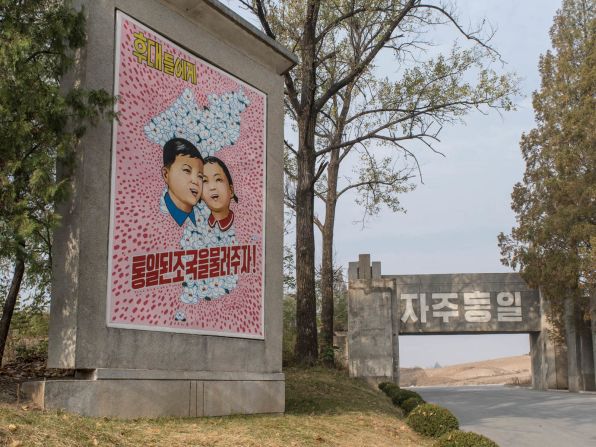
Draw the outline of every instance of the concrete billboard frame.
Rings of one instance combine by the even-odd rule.
[[[115,328],[106,326],[112,135],[112,123],[103,122],[88,131],[79,147],[73,191],[68,203],[62,204],[63,225],[56,231],[55,238],[48,367],[75,369],[75,379],[27,383],[22,390],[44,408],[60,408],[90,416],[143,417],[220,415],[239,413],[279,413],[284,411],[284,376],[281,369],[282,309],[283,186],[283,75],[297,63],[296,57],[217,1],[209,0],[148,0],[141,2],[133,0],[83,1],[76,3],[87,15],[87,44],[68,83],[92,89],[114,90],[114,63],[116,11],[120,11],[266,94],[266,180],[264,306],[264,339],[239,338]]]

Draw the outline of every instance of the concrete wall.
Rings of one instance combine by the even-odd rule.
[[[348,321],[348,364],[350,376],[355,377],[364,377],[379,381],[389,380],[399,384],[399,364],[396,320],[392,318],[392,302],[395,302],[394,283],[390,280],[353,280],[349,282]]]
[[[79,61],[77,80],[85,87],[112,91],[114,80],[114,46],[115,10],[120,10],[164,34],[170,39],[259,89],[267,94],[267,182],[265,295],[264,308],[265,340],[255,340],[107,328],[105,323],[108,267],[108,232],[110,200],[111,124],[105,121],[95,128],[90,128],[80,146],[76,178],[70,202],[61,208],[66,211],[63,226],[56,232],[55,243],[49,354],[49,367],[82,369],[117,368],[271,372],[281,372],[281,324],[283,200],[282,182],[283,160],[283,82],[279,73],[293,64],[281,50],[218,11],[214,2],[105,0],[82,2],[88,17],[88,44]]]
[[[399,382],[399,344],[398,340],[399,326],[399,319],[395,318],[397,314],[397,305],[394,280],[381,280],[381,264],[377,262],[370,263],[370,255],[360,254],[358,262],[349,263],[348,277],[349,281],[348,306],[348,338],[347,342],[348,360],[348,369],[351,377],[364,377],[376,382],[387,381]]]
[[[43,410],[64,409],[86,416],[97,417],[135,418],[220,416],[247,413],[283,413],[285,403],[285,385],[282,374],[278,374],[277,380],[273,377],[269,380],[195,380],[191,378],[176,380],[167,379],[77,380],[55,380],[39,382],[26,382],[23,386],[23,393],[29,396],[34,403]]]
[[[420,334],[427,333],[442,334],[465,333],[520,333],[540,331],[540,298],[537,290],[530,289],[517,273],[466,273],[460,274],[405,275],[381,275],[385,279],[394,279],[396,286],[396,292],[399,304],[400,334]],[[442,307],[446,303],[440,298],[448,294],[452,296],[447,300],[454,308]]]
[[[114,84],[115,14],[118,9],[208,61],[267,94],[266,169],[264,340],[112,328],[106,326],[112,125],[107,120],[89,129],[78,149],[73,192],[68,202],[61,205],[63,224],[55,233],[53,275],[48,367],[77,369],[77,377],[88,379],[70,382],[58,381],[52,384],[32,383],[28,388],[32,396],[43,396],[46,408],[61,408],[92,415],[127,417],[173,415],[214,415],[238,412],[282,412],[284,407],[281,353],[282,327],[283,175],[283,73],[296,63],[295,57],[224,6],[213,0],[100,0],[79,0],[77,6],[83,8],[87,17],[87,46],[78,56],[77,65],[65,84],[113,92]],[[189,400],[207,406],[200,411],[189,410]],[[207,377],[186,377],[183,372],[212,373]],[[128,404],[141,395],[152,404]],[[92,407],[92,402],[112,399],[101,409]],[[237,372],[235,379],[222,383],[220,377]],[[271,405],[264,405],[261,397],[270,399]],[[205,389],[200,400],[198,396],[198,388]]]

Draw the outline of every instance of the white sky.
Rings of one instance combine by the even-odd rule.
[[[428,153],[422,157],[424,184],[401,198],[408,214],[396,214],[386,211],[370,222],[362,232],[359,226],[341,224],[357,219],[360,214],[353,206],[344,204],[338,208],[335,245],[337,263],[346,266],[348,262],[357,260],[358,253],[370,253],[373,260],[382,262],[382,272],[388,274],[406,274],[479,272],[506,272],[511,270],[500,263],[500,254],[496,238],[499,232],[509,232],[516,220],[510,206],[510,196],[514,184],[522,179],[524,166],[519,147],[520,136],[535,126],[530,93],[540,87],[538,56],[551,47],[548,33],[555,13],[560,6],[560,0],[530,1],[500,0],[457,0],[462,17],[470,17],[472,24],[485,15],[498,30],[493,43],[507,63],[506,70],[515,72],[522,77],[521,89],[523,94],[517,101],[517,111],[502,114],[491,113],[488,117],[477,113],[466,118],[466,125],[443,129],[439,148],[447,158]],[[529,353],[529,337],[525,334],[514,335],[400,336],[400,363],[402,367],[443,365]]]
[[[523,96],[517,99],[518,111],[502,114],[492,113],[487,116],[475,114],[466,117],[466,125],[443,129],[437,149],[446,154],[446,158],[427,152],[420,155],[425,183],[417,186],[416,190],[401,197],[408,214],[395,214],[386,210],[368,222],[365,228],[350,223],[360,218],[361,210],[346,196],[338,206],[335,243],[336,263],[347,267],[348,262],[357,260],[359,253],[370,253],[373,261],[381,261],[383,274],[406,274],[479,272],[506,272],[511,270],[501,265],[496,237],[500,231],[508,232],[516,221],[510,207],[510,195],[514,184],[521,179],[524,167],[518,145],[521,134],[530,130],[534,125],[530,93],[539,87],[540,80],[537,66],[539,56],[551,47],[548,32],[561,0],[457,0],[457,6],[463,23],[476,23],[485,16],[498,31],[491,44],[498,49],[507,64],[504,70],[516,72],[522,79],[521,86]],[[442,365],[529,353],[528,335],[423,336],[400,336],[400,366],[432,366],[437,361]],[[234,1],[227,1],[229,7],[246,17]]]

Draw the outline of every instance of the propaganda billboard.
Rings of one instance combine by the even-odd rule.
[[[115,89],[119,119],[113,126],[107,324],[112,327],[263,339],[265,190],[266,94],[177,45],[166,37],[119,11],[116,22]]]

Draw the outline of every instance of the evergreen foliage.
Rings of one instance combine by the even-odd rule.
[[[406,423],[416,432],[423,435],[433,437],[439,437],[446,433],[459,428],[459,423],[456,417],[447,409],[438,405],[425,403],[420,405],[411,412],[406,419]]]
[[[587,299],[596,288],[596,259],[593,248],[596,241],[596,134],[593,127],[596,122],[596,20],[593,0],[564,0],[562,7],[556,14],[550,34],[553,48],[540,57],[539,66],[542,82],[539,90],[533,94],[536,127],[522,136],[520,146],[526,166],[523,180],[515,185],[512,195],[512,207],[517,217],[517,223],[509,235],[499,234],[499,240],[503,263],[521,271],[525,280],[533,287],[540,287],[554,312],[556,326],[561,334],[565,298],[573,299],[585,312]]]
[[[420,397],[410,397],[403,401],[400,406],[406,415],[410,413],[417,407],[426,402]]]
[[[405,389],[400,389],[392,392],[390,396],[394,405],[402,407],[403,403],[410,398],[414,398],[418,399],[423,400],[421,396],[417,393],[413,391]]]
[[[0,360],[13,312],[22,283],[27,287],[29,303],[44,305],[48,295],[51,260],[52,230],[61,221],[55,205],[67,197],[74,160],[75,146],[89,123],[93,123],[113,104],[113,97],[103,90],[68,89],[61,87],[61,79],[73,67],[77,53],[85,44],[84,14],[73,10],[67,2],[55,0],[0,0],[0,131],[0,267],[11,272],[2,271],[4,308],[0,328]]]
[[[454,430],[441,436],[433,446],[434,447],[500,447],[495,442],[484,436],[473,432],[466,432],[458,430]]]

